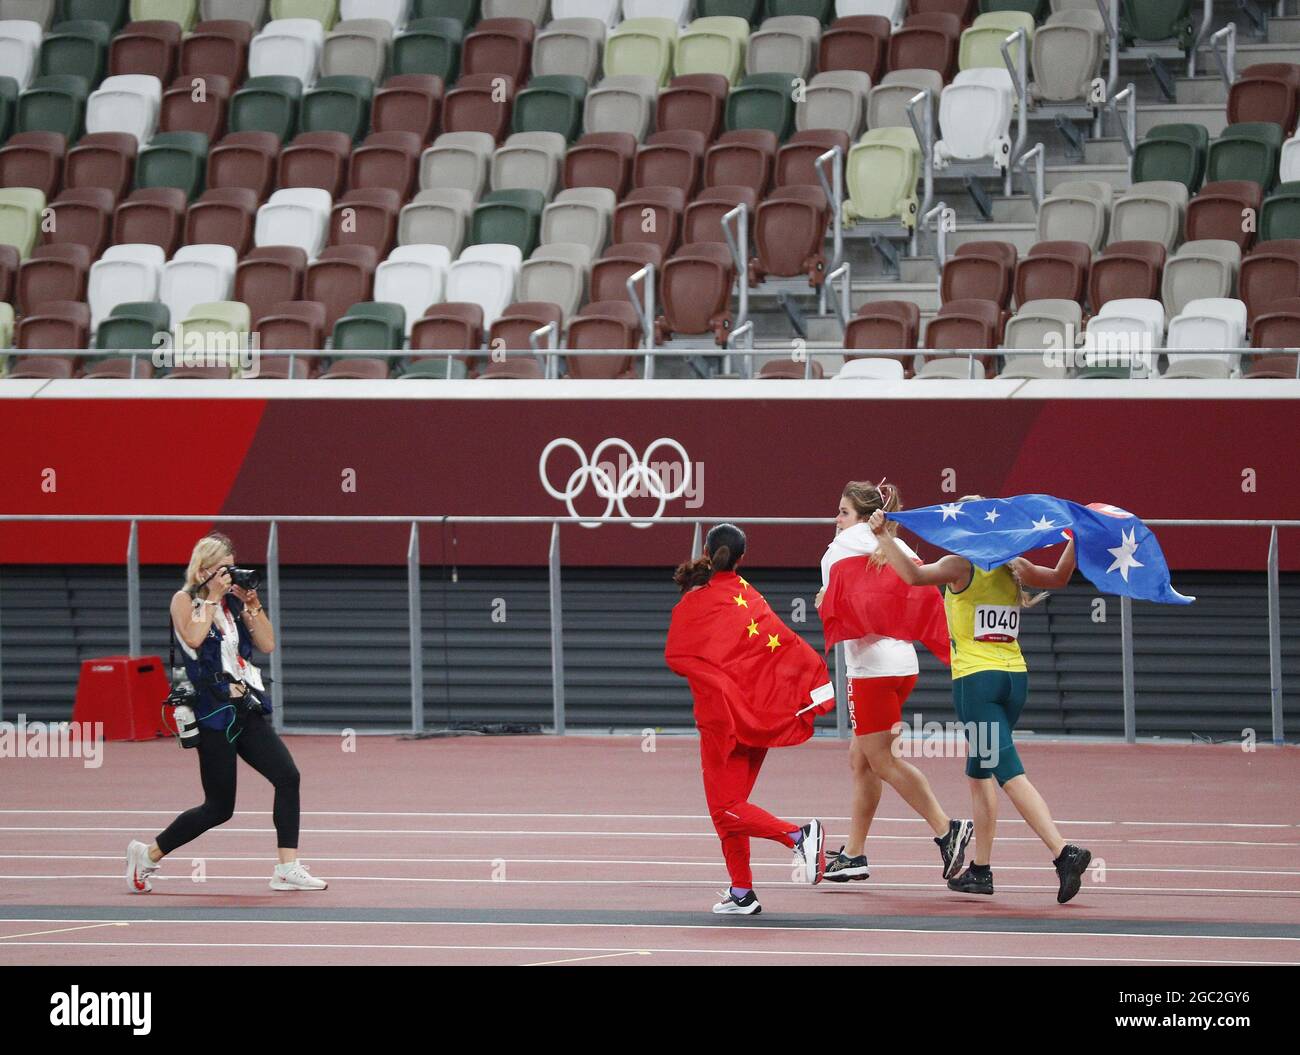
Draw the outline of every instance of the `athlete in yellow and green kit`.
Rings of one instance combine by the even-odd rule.
[[[1027,777],[1011,735],[1027,700],[1028,672],[1018,641],[1023,605],[1022,587],[1059,588],[1067,584],[1075,568],[1074,540],[1068,542],[1055,568],[1040,567],[1021,557],[986,572],[963,557],[951,553],[930,564],[916,565],[885,531],[885,514],[878,512],[868,520],[887,562],[909,585],[942,585],[951,646],[951,667],[954,707],[966,731],[968,746],[966,774],[970,781],[975,829],[975,852],[969,869],[947,883],[956,892],[992,895],[991,851],[996,829],[997,799],[992,777],[1052,854],[1059,883],[1057,902],[1066,903],[1079,892],[1082,876],[1092,859],[1089,851],[1064,841],[1045,801]],[[978,500],[979,496],[969,496],[958,501]]]

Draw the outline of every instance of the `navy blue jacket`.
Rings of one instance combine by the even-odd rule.
[[[199,725],[205,728],[225,730],[235,713],[225,706],[230,703],[230,683],[214,680],[223,670],[221,654],[221,634],[214,621],[201,645],[196,649],[197,659],[191,659],[178,640],[178,650],[184,664],[187,675],[198,694],[195,710]],[[236,594],[228,593],[225,600],[237,626],[239,640],[238,649],[240,656],[250,663],[254,646],[245,622],[239,617],[245,605]],[[248,691],[254,693],[261,700],[263,713],[268,715],[273,711],[269,692],[253,689],[249,686]]]

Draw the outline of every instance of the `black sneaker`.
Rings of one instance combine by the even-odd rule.
[[[1090,851],[1078,847],[1072,844],[1067,844],[1058,857],[1053,861],[1060,884],[1057,897],[1058,903],[1063,904],[1071,900],[1080,890],[1082,876],[1088,867],[1092,859]]]
[[[973,833],[973,823],[969,820],[951,820],[948,833],[942,838],[935,838],[934,841],[939,848],[943,864],[943,877],[950,880],[960,872],[964,859],[965,852]]]
[[[720,893],[722,900],[713,906],[712,912],[716,914],[729,914],[752,915],[761,913],[761,906],[758,901],[755,891],[751,889],[743,898],[737,899],[729,889]]]
[[[828,858],[823,879],[830,882],[845,882],[869,879],[868,862],[866,855],[846,856],[843,845],[836,854]]]
[[[949,880],[947,884],[950,890],[963,893],[991,895],[994,893],[991,868],[990,868],[977,875],[972,864],[961,875]]]

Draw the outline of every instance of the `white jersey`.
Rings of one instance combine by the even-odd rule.
[[[870,634],[843,643],[848,678],[899,677],[919,674],[919,667],[916,652],[912,642],[881,635]],[[838,533],[828,546],[821,563],[823,589],[828,585],[831,566],[840,559],[873,554],[878,547],[876,536],[865,522],[860,522]],[[914,551],[900,539],[895,542],[909,559],[918,559]]]

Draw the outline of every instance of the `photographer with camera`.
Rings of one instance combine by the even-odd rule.
[[[269,885],[276,890],[323,890],[328,884],[312,875],[297,859],[300,820],[299,773],[289,752],[270,722],[271,702],[257,667],[250,661],[254,648],[269,654],[276,646],[272,627],[257,594],[257,573],[237,567],[230,538],[214,532],[199,540],[193,549],[183,588],[173,596],[170,608],[172,635],[181,652],[189,685],[179,684],[168,699],[176,708],[178,729],[184,744],[197,743],[204,803],[180,814],[150,847],[137,840],[128,845],[126,878],[133,893],[150,892],[150,879],[164,856],[232,817],[235,805],[237,757],[241,758],[275,786],[273,814],[279,858]],[[191,707],[197,730],[186,724]]]

